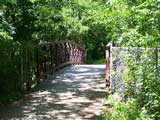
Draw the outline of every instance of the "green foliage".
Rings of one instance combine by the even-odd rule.
[[[17,44],[13,41],[13,39],[12,34],[14,33],[14,29],[11,24],[8,23],[3,15],[3,11],[1,16],[0,14],[0,58],[1,56],[0,63],[0,82],[1,88],[0,105],[2,101],[3,102],[12,101],[12,97],[11,96],[15,94],[14,92],[16,88],[15,87],[15,83],[18,82],[16,78],[16,77],[18,74],[16,69],[18,68],[15,65],[15,57],[13,56],[14,52],[14,48],[13,46]],[[5,96],[7,97],[2,97]],[[9,84],[11,85],[8,85]]]
[[[119,120],[123,119],[127,120],[134,119],[146,120],[150,119],[152,120],[156,120],[160,119],[160,101],[160,90],[158,86],[160,85],[159,74],[159,64],[158,62],[160,59],[157,55],[159,55],[159,49],[153,48],[143,49],[145,48],[136,48],[134,49],[138,49],[135,55],[128,53],[125,54],[124,60],[126,63],[127,67],[123,73],[123,78],[125,83],[125,87],[124,92],[125,96],[123,100],[120,100],[115,97],[117,96],[110,96],[119,100],[117,104],[117,101],[113,99],[111,103],[113,106],[112,108],[114,112],[109,114],[109,115],[106,113],[104,118],[110,120],[108,119]],[[132,103],[131,105],[132,107],[127,103]],[[147,118],[143,117],[145,116],[149,116]],[[135,101],[133,103],[132,99],[133,100]],[[134,105],[135,102],[136,106]],[[131,108],[134,107],[135,106],[135,108]],[[131,115],[130,113],[131,110]]]
[[[30,14],[28,8],[28,11],[24,10],[23,6],[24,7],[31,4],[29,1],[23,1],[24,3],[12,1],[5,1],[2,5],[0,18],[0,58],[1,56],[0,63],[0,86],[1,84],[0,92],[1,90],[0,99],[0,104],[2,103],[6,103],[11,102],[14,100],[18,99],[24,91],[22,86],[25,82],[26,81],[22,81],[21,76],[21,72],[20,68],[22,64],[21,59],[21,58],[26,57],[26,53],[23,53],[23,48],[27,49],[28,48],[32,48],[34,44],[29,45],[26,43],[31,43],[35,42],[32,39],[32,34],[33,34],[32,30],[35,27],[29,24],[32,23],[32,20],[26,13]],[[27,65],[25,66],[29,66],[29,64],[24,62],[22,63]],[[25,68],[28,72],[29,68]],[[32,75],[27,75],[30,76]]]
[[[160,96],[160,90],[158,86],[160,85],[159,74],[160,70],[159,69],[159,59],[160,61],[159,53],[159,49],[153,48],[147,48],[149,49],[141,48],[132,48],[137,50],[136,54],[130,53],[126,53],[124,59],[125,63],[127,66],[124,72],[123,73],[123,77],[125,85],[124,93],[125,95],[123,99],[119,99],[115,96],[114,95],[109,99],[110,103],[109,104],[113,105],[112,110],[113,108],[113,113],[105,113],[104,115],[104,119],[123,120],[137,119],[148,120],[156,120],[160,119]],[[130,105],[129,103],[131,103],[131,107]]]
[[[152,118],[157,119],[159,119],[160,115],[159,117],[160,100],[159,95],[160,97],[160,90],[158,86],[159,84],[160,86],[159,75],[159,68],[155,66],[157,66],[158,57],[157,59],[156,56],[157,55],[159,50],[157,52],[156,49],[149,49],[144,51],[136,54],[139,56],[139,60],[138,61],[138,57],[136,61],[132,59],[129,60],[128,63],[130,71],[129,70],[129,75],[126,75],[127,77],[126,81],[128,85],[127,89],[128,93],[131,92],[131,94],[126,94],[131,98],[135,98],[140,101],[139,102],[141,107],[145,107],[148,113],[148,114],[152,115]],[[137,83],[139,83],[139,88],[138,93],[136,93]]]
[[[120,109],[116,109],[115,113],[108,116],[110,120],[111,119],[133,119],[134,118],[128,118],[128,113],[124,112],[127,110],[128,104],[127,104],[130,100],[134,99],[138,102],[137,111],[141,111],[144,107],[146,115],[151,116],[148,118],[144,118],[138,117],[143,113],[139,112],[136,116],[136,119],[156,119],[154,120],[160,119],[159,113],[160,109],[159,97],[160,95],[160,90],[158,86],[160,85],[159,68],[159,50],[156,51],[156,49],[160,44],[159,34],[160,32],[160,12],[159,10],[160,6],[160,2],[156,0],[143,0],[145,1],[139,0],[130,1],[120,0],[114,0],[106,3],[108,7],[111,11],[105,14],[110,15],[106,20],[109,24],[104,25],[109,29],[110,39],[117,45],[124,46],[145,47],[143,48],[150,47],[155,48],[152,50],[148,49],[143,52],[136,52],[137,56],[136,59],[130,56],[126,56],[128,67],[124,73],[124,78],[127,85],[125,92],[126,97],[125,102],[119,102]],[[137,89],[140,91],[136,94],[137,88],[137,82],[141,86]],[[120,110],[122,105],[123,110]],[[116,118],[117,115],[120,118]],[[134,114],[130,116],[134,116]],[[123,114],[125,117],[123,118]],[[107,118],[107,113],[106,116]]]
[[[89,60],[85,62],[91,64],[104,64],[102,65],[106,64],[106,59],[95,59],[97,60],[87,59]]]
[[[103,114],[103,118],[100,120],[149,120],[151,119],[149,115],[148,116],[145,108],[140,108],[139,103],[136,99],[132,99],[124,102],[125,101],[122,101],[120,97],[116,94],[113,95],[110,95],[107,101],[107,105],[108,104],[112,105],[112,110],[110,112],[106,113]]]
[[[105,46],[109,41],[113,41],[116,45],[123,46],[148,47],[157,48],[160,44],[160,2],[156,0],[93,0],[2,0],[0,3],[0,72],[0,90],[2,93],[0,97],[0,102],[7,102],[17,98],[20,94],[24,93],[23,85],[28,81],[35,82],[35,71],[33,71],[31,67],[35,67],[34,52],[33,46],[41,42],[65,40],[71,40],[85,45],[89,61],[94,61],[94,59],[100,59],[104,58],[105,52]],[[130,85],[126,90],[126,101],[118,104],[119,108],[114,108],[115,112],[112,117],[116,119],[121,119],[118,115],[125,119],[131,119],[138,118],[142,119],[146,114],[151,116],[152,119],[159,119],[160,97],[159,96],[160,91],[159,87],[160,83],[159,77],[159,59],[157,56],[158,52],[154,51],[151,54],[156,56],[148,58],[147,50],[145,54],[137,53],[137,58],[142,60],[137,62],[132,60],[131,56],[125,56],[128,60],[128,69],[125,71],[124,76],[126,84]],[[135,93],[135,87],[137,82],[141,82],[141,88],[139,94]],[[142,108],[145,108],[145,114],[141,113]],[[131,111],[127,108],[131,108]]]

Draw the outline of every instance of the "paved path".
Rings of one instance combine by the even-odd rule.
[[[40,84],[35,88],[34,92],[30,94],[26,100],[18,105],[14,105],[9,107],[10,108],[5,108],[1,114],[0,118],[2,119],[0,120],[96,120],[99,115],[100,115],[103,105],[103,103],[105,95],[105,82],[104,78],[105,70],[105,66],[103,65],[77,65],[73,66],[67,67],[61,70],[54,75],[53,76],[49,76],[48,80]]]

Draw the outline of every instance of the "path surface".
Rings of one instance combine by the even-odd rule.
[[[103,65],[75,65],[77,66],[73,66],[67,67],[61,70],[54,75],[53,76],[49,76],[48,80],[40,84],[35,88],[34,92],[30,94],[26,100],[18,105],[14,105],[7,108],[6,107],[2,114],[1,112],[0,120],[96,120],[99,115],[100,115],[103,105],[103,103],[105,95],[105,82],[104,78],[105,70],[105,66]]]

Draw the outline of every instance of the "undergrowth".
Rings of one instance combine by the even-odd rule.
[[[104,110],[102,114],[102,117],[98,120],[152,120],[150,115],[148,115],[146,109],[139,106],[139,102],[135,99],[128,100],[126,101],[122,101],[122,99],[117,95],[119,94],[113,94],[115,95],[111,95],[107,98],[106,103],[106,104],[110,104],[112,107],[110,111]],[[108,109],[107,107],[106,109]]]

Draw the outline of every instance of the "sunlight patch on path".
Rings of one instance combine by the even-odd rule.
[[[47,80],[40,84],[35,88],[34,92],[29,95],[28,99],[19,105],[13,106],[9,108],[6,108],[3,113],[0,114],[1,115],[0,120],[96,120],[96,118],[100,115],[101,111],[103,108],[103,103],[105,95],[105,81],[104,77],[105,71],[105,65],[76,65],[74,66],[70,66],[63,69],[53,75],[48,77],[48,80]]]

